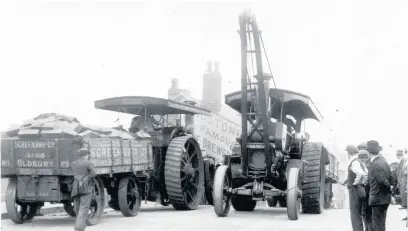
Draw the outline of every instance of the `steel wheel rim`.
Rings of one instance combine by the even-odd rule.
[[[35,209],[33,205],[21,203],[15,202],[14,205],[15,211],[19,219],[22,219],[20,220],[25,221],[31,219],[30,215],[32,211],[32,209]]]
[[[127,200],[127,204],[129,209],[133,212],[137,211],[138,207],[140,207],[136,205],[139,203],[139,194],[136,182],[132,179],[130,178],[127,185],[127,197],[126,195]]]
[[[181,158],[180,162],[181,162],[180,170],[181,184],[182,189],[184,198],[187,203],[190,203],[194,201],[199,191],[199,180],[200,175],[199,166],[199,159],[197,148],[191,141],[187,141],[184,145],[182,152]]]
[[[101,190],[98,183],[97,184],[96,180],[93,180],[92,183],[92,197],[90,205],[88,214],[90,219],[94,218],[97,214],[99,207],[98,201],[100,201],[101,195]]]
[[[222,208],[224,212],[224,213],[228,213],[228,211],[230,207],[230,199],[229,192],[230,184],[229,179],[227,174],[225,174],[224,179],[223,191]]]

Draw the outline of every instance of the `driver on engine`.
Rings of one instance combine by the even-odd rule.
[[[141,138],[148,138],[151,136],[145,131],[152,131],[154,130],[153,127],[154,124],[157,125],[157,121],[154,120],[150,115],[146,117],[141,115],[136,115],[132,120],[129,128],[129,132]]]

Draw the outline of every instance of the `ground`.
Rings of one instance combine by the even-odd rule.
[[[86,231],[119,231],[134,230],[159,231],[163,230],[170,231],[190,230],[194,231],[207,230],[238,231],[242,230],[295,231],[303,231],[352,230],[350,223],[349,212],[347,209],[325,210],[323,214],[317,215],[309,215],[301,214],[300,220],[294,221],[289,221],[286,214],[286,210],[282,208],[268,208],[261,206],[257,208],[254,212],[235,212],[232,208],[229,217],[223,218],[217,218],[211,206],[200,206],[196,211],[176,211],[171,207],[166,207],[143,204],[141,212],[136,217],[126,218],[121,215],[121,213],[109,210],[103,215],[100,223],[95,226],[87,227]],[[48,215],[41,217],[36,217],[32,223],[17,225],[8,220],[2,220],[2,231],[25,231],[29,229],[31,231],[53,231],[57,229],[60,231],[73,231],[74,219],[63,214],[57,215]],[[408,230],[405,226],[405,222],[401,220],[405,212],[404,210],[398,210],[398,206],[395,205],[390,207],[387,218],[387,230],[397,231]]]

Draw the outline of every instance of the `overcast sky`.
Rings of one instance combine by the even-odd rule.
[[[385,146],[393,143],[393,147],[408,147],[406,133],[408,126],[407,119],[405,83],[408,72],[408,1],[353,1],[349,0],[329,1],[257,1],[183,3],[173,4],[167,3],[128,1],[14,1],[2,0],[0,4],[0,92],[1,108],[0,131],[44,112],[57,112],[77,117],[82,123],[109,126],[114,126],[117,114],[94,109],[93,101],[102,98],[125,95],[143,95],[166,97],[172,78],[179,77],[181,87],[191,89],[193,96],[201,98],[201,79],[208,60],[220,61],[220,69],[223,76],[223,94],[239,89],[240,77],[240,49],[238,15],[245,7],[250,7],[256,15],[263,37],[277,86],[297,91],[310,95],[325,118],[324,131],[332,130],[331,137],[342,151],[347,143],[357,143],[371,139],[377,139]]]

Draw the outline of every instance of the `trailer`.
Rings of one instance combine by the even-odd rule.
[[[169,124],[165,118],[169,115],[182,115],[193,116],[197,114],[210,115],[208,110],[190,105],[160,98],[137,96],[104,99],[95,102],[95,108],[125,113],[147,117],[160,117],[159,123],[150,130],[145,127],[140,129],[148,136],[139,136],[117,128],[94,128],[81,125],[76,118],[50,113],[40,115],[18,129],[6,132],[7,138],[3,137],[1,141],[1,177],[9,179],[6,195],[7,213],[12,221],[19,224],[33,220],[37,210],[46,202],[62,203],[67,213],[72,216],[76,216],[78,209],[70,196],[74,179],[70,164],[78,158],[78,149],[85,147],[91,151],[90,160],[95,164],[98,175],[92,182],[92,199],[89,217],[86,221],[88,225],[94,225],[98,223],[103,212],[106,197],[104,187],[110,196],[109,207],[121,211],[124,216],[136,216],[140,209],[142,200],[149,201],[159,201],[163,206],[171,205],[178,210],[195,210],[204,194],[204,165],[201,150],[195,138],[178,124]]]

